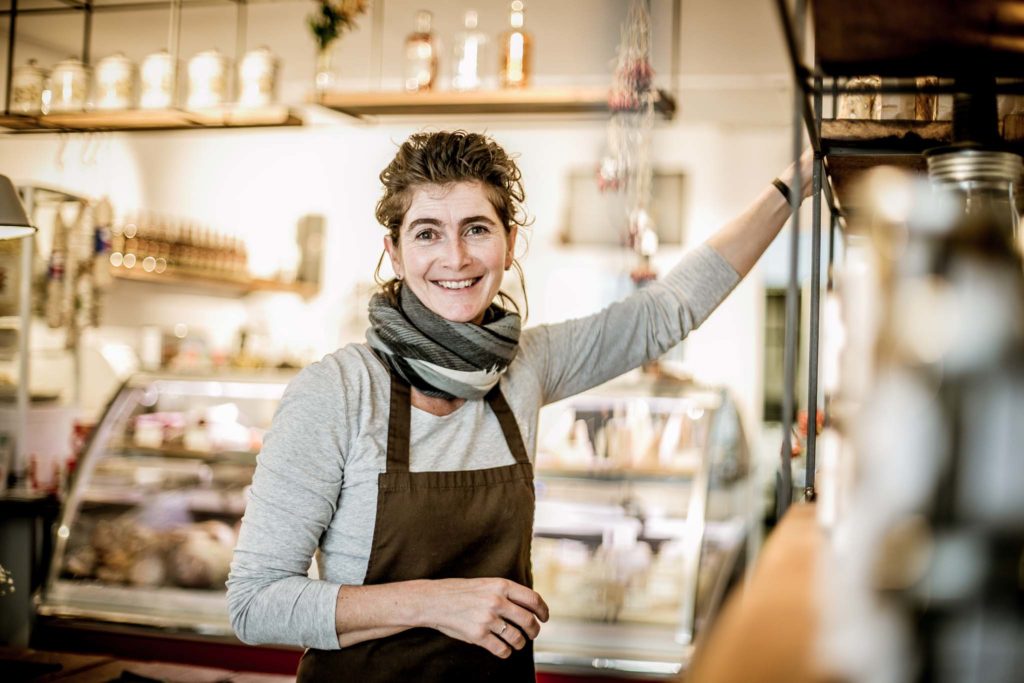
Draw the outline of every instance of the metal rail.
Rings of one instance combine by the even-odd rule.
[[[811,299],[808,370],[807,421],[807,444],[804,495],[804,500],[811,501],[816,500],[815,478],[818,396],[819,345],[820,331],[820,272],[821,250],[821,205],[823,178],[823,160],[820,154],[816,154],[813,169],[813,191],[811,277]],[[821,77],[815,77],[817,87],[814,97],[815,120],[819,135],[823,110],[823,99],[820,87]]]
[[[799,160],[802,154],[803,140],[803,130],[801,124],[801,111],[805,113],[806,95],[800,88],[794,88],[793,157],[795,161],[791,197],[791,221],[789,247],[789,275],[786,298],[783,404],[782,408],[783,442],[781,446],[776,504],[776,516],[780,520],[792,502],[792,433],[795,408],[796,354],[798,339],[797,333],[799,284],[798,280],[800,215],[799,210],[802,198],[802,180]],[[788,22],[789,12],[784,0],[778,0],[779,7],[786,17],[786,36],[790,54],[794,62],[794,73],[800,74],[799,57],[803,43],[803,31],[806,0],[796,0],[797,23],[795,27]],[[820,139],[815,150],[820,150]]]
[[[5,104],[4,109],[5,115],[10,115],[10,109],[12,89],[14,54],[14,48],[16,32],[16,22],[18,14],[17,0],[11,0],[11,7],[9,15],[8,39],[6,73]]]

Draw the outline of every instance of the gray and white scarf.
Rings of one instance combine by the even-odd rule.
[[[445,319],[427,308],[407,286],[400,286],[398,294],[398,306],[393,306],[383,294],[375,294],[368,305],[371,327],[367,332],[367,342],[395,372],[424,394],[435,397],[473,399],[482,398],[497,382],[517,353],[521,321],[519,315],[494,304],[487,309],[482,324],[453,322]]]

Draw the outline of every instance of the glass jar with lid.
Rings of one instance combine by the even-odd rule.
[[[135,106],[135,92],[136,64],[122,53],[118,52],[101,59],[97,65],[95,73],[95,93],[94,98],[96,108],[108,110],[129,109]]]
[[[1019,155],[1007,152],[981,149],[964,149],[951,148],[936,150],[927,154],[928,172],[932,185],[955,192],[966,217],[977,217],[993,223],[997,230],[1024,252],[1024,247],[1020,227],[1020,215],[1017,208],[1016,196],[1024,171],[1024,161]]]
[[[200,109],[220,106],[226,102],[228,93],[228,60],[216,49],[211,49],[199,53],[192,57],[188,64],[188,92],[187,105],[189,109]]]
[[[165,49],[146,56],[141,65],[141,86],[140,107],[146,109],[165,109],[170,108],[174,105],[177,76],[177,62]]]
[[[43,111],[44,95],[48,72],[37,64],[36,60],[32,59],[26,64],[18,67],[13,71],[10,109],[12,113],[27,114],[38,114]]]
[[[277,75],[279,66],[279,61],[267,47],[264,46],[247,52],[239,64],[238,74],[239,80],[239,104],[250,107],[266,106],[272,104],[276,98]]]
[[[51,74],[50,81],[51,102],[49,106],[50,112],[69,112],[82,111],[86,108],[89,88],[90,68],[80,60],[74,57],[70,57],[56,64]]]

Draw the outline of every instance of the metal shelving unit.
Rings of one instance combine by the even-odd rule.
[[[924,170],[923,151],[951,144],[957,139],[954,122],[854,121],[835,120],[835,99],[839,94],[854,91],[845,85],[845,78],[860,75],[880,75],[888,77],[938,76],[939,84],[923,87],[887,85],[871,90],[857,89],[858,93],[970,93],[981,87],[987,94],[1024,92],[1024,43],[1019,39],[1020,27],[996,0],[967,3],[931,3],[926,0],[867,0],[855,4],[838,0],[814,0],[814,65],[805,62],[805,29],[808,25],[808,0],[775,0],[794,77],[794,159],[800,158],[805,133],[814,151],[809,353],[807,398],[808,420],[807,451],[804,499],[815,499],[816,424],[818,411],[818,345],[820,328],[822,199],[826,200],[830,216],[827,255],[827,289],[831,291],[836,232],[844,226],[851,202],[847,191],[849,178],[881,163]],[[790,274],[787,295],[783,443],[781,448],[776,511],[780,517],[793,499],[790,459],[795,396],[796,340],[800,215],[795,201],[789,237]],[[1024,154],[1024,139],[997,139],[982,140],[988,146]],[[832,116],[826,120],[823,105],[824,95],[832,96]],[[794,185],[801,186],[798,167]]]
[[[10,110],[18,16],[23,15],[81,14],[83,18],[81,61],[90,65],[93,17],[97,13],[169,9],[168,48],[174,63],[179,63],[181,12],[184,7],[199,7],[229,3],[236,6],[235,64],[239,63],[246,50],[247,6],[254,2],[271,2],[275,0],[143,0],[139,1],[71,0],[20,0],[29,6],[19,8],[19,0],[9,0],[9,8],[0,10],[0,17],[8,18],[7,44],[6,85],[3,111],[0,115],[0,127],[13,132],[26,133],[112,131],[141,131],[282,126],[302,125],[302,121],[295,111],[283,106],[251,108],[229,105],[207,110],[188,110],[177,108],[162,110],[132,110],[65,112],[40,115],[13,114]]]

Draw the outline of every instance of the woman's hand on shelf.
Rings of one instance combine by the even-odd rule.
[[[799,161],[801,187],[802,189],[801,198],[804,199],[810,196],[812,192],[812,179],[814,155],[812,148],[804,149]],[[795,162],[789,165],[778,177],[792,190],[794,183],[794,175],[798,164]]]

